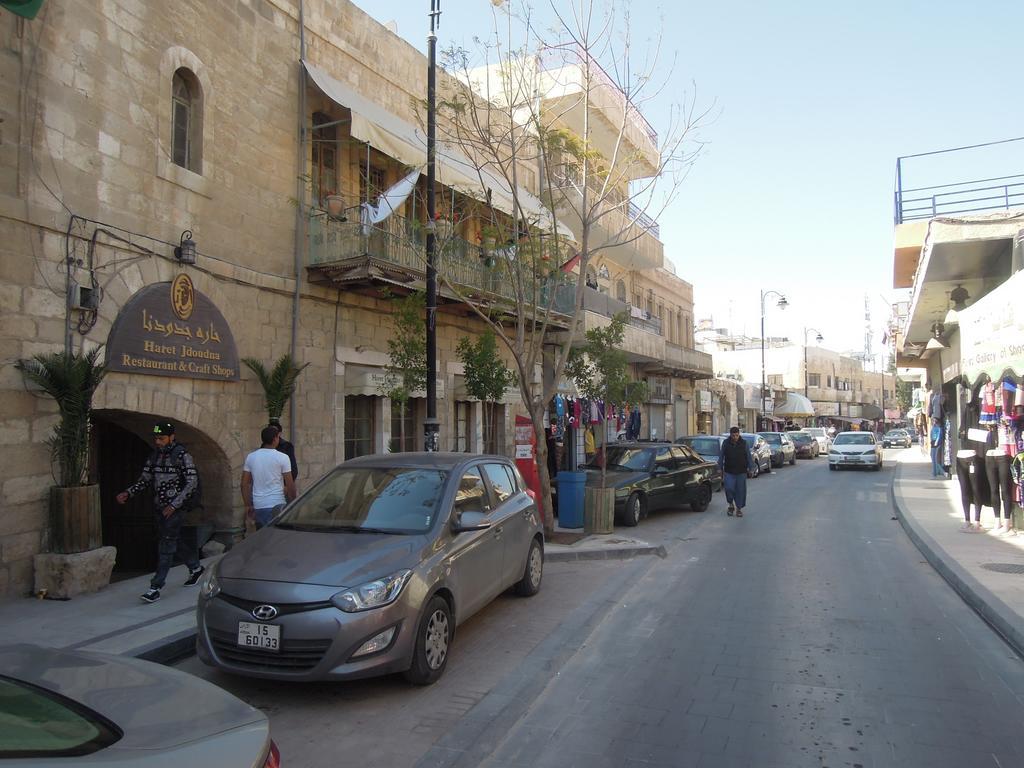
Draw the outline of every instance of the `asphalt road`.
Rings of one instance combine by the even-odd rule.
[[[400,678],[307,686],[281,685],[230,677],[207,669],[193,658],[179,666],[223,686],[267,712],[286,766],[556,766],[777,767],[844,766],[1001,767],[1024,766],[1024,665],[924,561],[894,519],[889,492],[891,466],[877,472],[829,472],[823,457],[752,480],[744,519],[726,517],[721,493],[706,513],[660,512],[640,524],[639,536],[666,544],[668,558],[548,565],[543,592],[532,600],[505,596],[460,629],[445,677],[430,689],[409,688]]]

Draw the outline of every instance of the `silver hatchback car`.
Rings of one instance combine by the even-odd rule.
[[[206,663],[239,675],[288,680],[352,679],[401,671],[415,684],[431,684],[443,674],[455,628],[511,586],[527,597],[540,591],[543,569],[543,528],[537,507],[514,463],[504,457],[450,453],[407,453],[360,457],[337,466],[291,504],[267,526],[226,553],[202,582],[197,611],[199,657]]]

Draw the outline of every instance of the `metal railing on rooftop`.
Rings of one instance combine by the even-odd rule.
[[[904,161],[909,159],[963,152],[1024,141],[1024,137],[897,157],[894,190],[894,220],[897,225],[909,221],[928,219],[939,216],[1001,210],[1024,206],[1024,174],[1007,175],[935,185],[907,188],[903,187]]]

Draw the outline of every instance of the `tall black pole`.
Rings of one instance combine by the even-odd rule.
[[[427,117],[427,214],[428,222],[426,242],[426,365],[427,372],[426,389],[426,418],[424,422],[424,450],[430,452],[439,450],[439,422],[437,417],[436,386],[437,355],[436,330],[437,292],[435,257],[436,242],[435,195],[436,75],[436,27],[440,11],[440,0],[431,0],[430,29],[428,40]]]
[[[765,340],[764,336],[765,332],[765,294],[762,290],[761,295],[761,327],[760,329],[761,343],[761,424],[759,430],[767,429],[766,410],[766,394],[765,390],[766,386],[765,363]]]

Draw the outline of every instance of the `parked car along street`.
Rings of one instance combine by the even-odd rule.
[[[913,441],[909,432],[902,429],[892,429],[885,433],[882,438],[882,442],[883,448],[894,447],[902,447],[907,448],[911,447]]]
[[[817,440],[820,455],[827,455],[831,443],[831,439],[826,429],[822,427],[805,427],[802,431],[806,432],[812,435]]]
[[[808,433],[803,431],[790,431],[785,433],[793,442],[795,449],[797,458],[816,458],[819,454],[818,444],[814,437]]]
[[[770,447],[772,458],[772,465],[776,467],[781,467],[786,463],[795,464],[796,460],[796,448],[792,441],[786,433],[782,432],[760,432],[759,434],[764,438]]]
[[[282,764],[265,715],[222,689],[195,676],[140,659],[81,651],[62,650],[23,644],[0,647],[0,762],[9,767],[68,768],[75,766],[122,766],[126,768],[167,768],[184,765],[232,768],[279,768]]]
[[[691,435],[677,438],[674,443],[687,446],[703,459],[714,464],[715,470],[712,480],[714,491],[722,491],[722,475],[721,470],[718,466],[718,458],[723,437],[711,435]]]
[[[413,684],[434,683],[445,669],[455,628],[511,586],[526,597],[539,592],[543,570],[543,532],[538,509],[513,463],[507,458],[456,453],[402,453],[360,457],[337,466],[289,506],[270,524],[229,551],[211,570],[201,587],[198,608],[198,655],[204,662],[239,675],[294,680],[349,679],[402,671]]]
[[[635,526],[652,510],[688,504],[693,511],[702,512],[707,508],[711,500],[716,473],[720,477],[716,465],[705,460],[686,446],[663,443],[620,442],[607,445],[607,470],[605,476],[606,487],[615,489],[615,520],[627,526]],[[599,487],[601,482],[600,451],[592,464],[583,465],[587,475],[586,484],[591,487]]]
[[[876,471],[880,470],[882,466],[882,447],[873,433],[860,431],[840,432],[836,435],[829,453],[829,469],[834,471],[846,467],[869,467]]]

